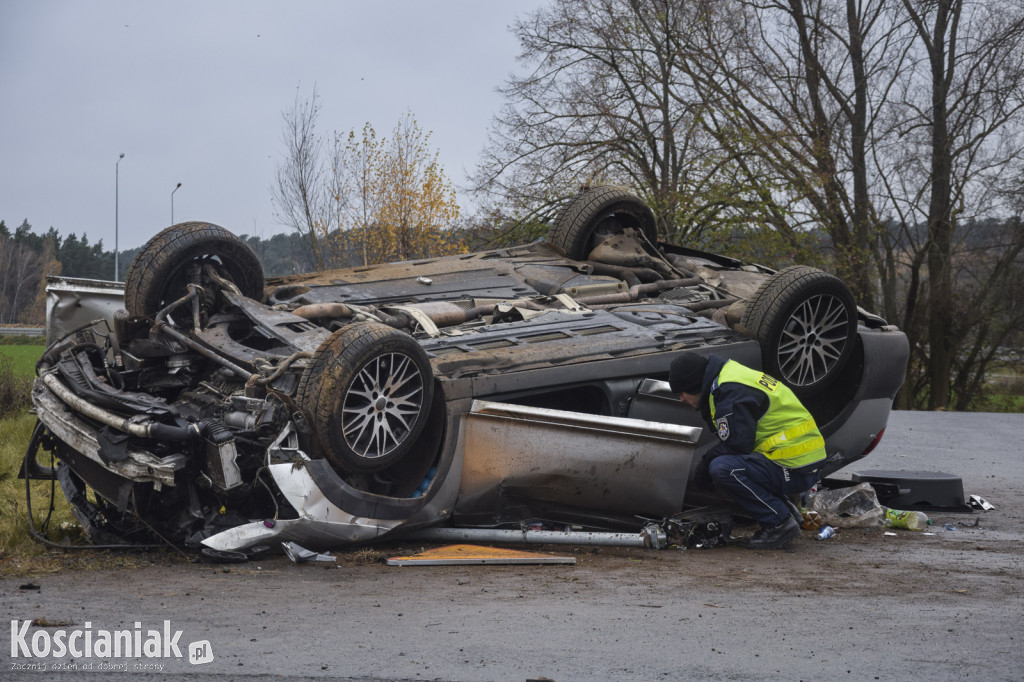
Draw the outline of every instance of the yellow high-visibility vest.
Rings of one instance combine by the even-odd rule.
[[[791,468],[801,467],[818,461],[826,457],[824,440],[813,418],[789,387],[774,378],[730,360],[726,362],[713,385],[731,382],[738,383],[759,390],[769,398],[770,404],[767,411],[757,424],[754,450],[760,452],[779,464]],[[709,397],[710,415],[715,419],[715,407],[712,393]]]

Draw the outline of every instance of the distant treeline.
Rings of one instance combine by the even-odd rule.
[[[13,232],[4,220],[0,220],[0,324],[19,324],[42,325],[45,321],[45,279],[49,275],[108,280],[114,277],[114,251],[105,249],[102,239],[92,244],[87,235],[72,233],[65,236],[53,227],[43,234],[36,234],[26,219]],[[312,270],[308,247],[299,234],[276,234],[268,239],[246,236],[241,237],[261,258],[266,276],[276,276]],[[122,250],[118,256],[118,280],[123,280],[129,265],[139,249]]]

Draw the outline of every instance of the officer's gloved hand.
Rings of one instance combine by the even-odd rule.
[[[711,458],[706,454],[699,463],[695,471],[694,478],[694,483],[699,490],[710,492],[714,490],[714,482],[710,474],[709,469]]]

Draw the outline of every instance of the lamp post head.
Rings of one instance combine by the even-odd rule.
[[[119,159],[124,158],[125,154],[124,153],[120,153],[119,155]]]

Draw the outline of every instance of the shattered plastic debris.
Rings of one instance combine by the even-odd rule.
[[[979,496],[977,495],[970,495],[969,501],[972,508],[984,510],[984,511],[995,510],[994,506]]]
[[[329,554],[323,554],[312,551],[302,547],[293,542],[281,542],[282,548],[287,556],[296,564],[303,563],[310,561],[321,562],[335,562],[337,558]]]
[[[732,526],[731,512],[716,507],[705,507],[674,515],[665,521],[664,528],[667,545],[687,549],[707,549],[727,545],[731,536]],[[645,526],[645,530],[653,536],[653,531]]]
[[[819,491],[808,499],[807,504],[808,509],[817,512],[822,519],[822,523],[836,528],[875,527],[881,524],[885,515],[884,509],[878,501],[876,494],[871,484],[866,482],[850,487]]]

